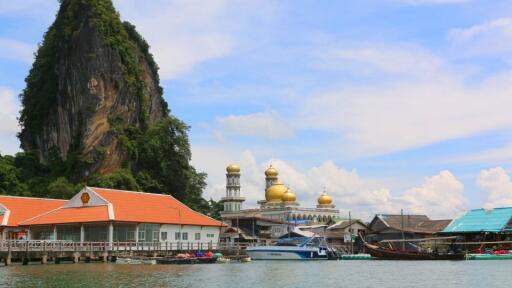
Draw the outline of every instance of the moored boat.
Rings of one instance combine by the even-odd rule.
[[[254,260],[327,260],[334,252],[330,249],[327,246],[323,237],[295,237],[291,238],[281,239],[276,245],[248,247],[245,252]]]
[[[442,254],[430,252],[403,251],[397,250],[393,250],[366,243],[365,244],[368,253],[373,257],[377,259],[392,260],[465,260],[465,253],[450,253]]]
[[[512,254],[467,254],[466,257],[467,260],[512,260]]]

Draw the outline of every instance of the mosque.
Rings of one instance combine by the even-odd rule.
[[[280,223],[286,225],[293,223],[297,224],[318,223],[328,223],[339,217],[339,210],[335,208],[331,197],[325,191],[320,194],[318,198],[316,207],[309,208],[301,207],[294,192],[293,192],[278,179],[279,173],[274,167],[270,166],[265,172],[265,199],[258,201],[259,208],[251,209],[242,209],[242,204],[246,199],[241,196],[240,175],[241,168],[238,165],[232,164],[226,168],[226,196],[222,198],[224,209],[221,215],[223,221],[233,227],[238,225],[234,222],[242,219],[253,218],[268,222]]]

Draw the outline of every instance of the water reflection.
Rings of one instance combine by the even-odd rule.
[[[287,261],[259,261],[261,262],[204,265],[140,265],[92,264],[53,264],[43,265],[35,264],[27,266],[14,265],[9,267],[0,267],[0,287],[198,287],[202,288],[209,287],[295,287],[383,287],[484,287],[503,287],[511,282],[512,261],[409,262],[405,261],[319,261],[315,262]]]

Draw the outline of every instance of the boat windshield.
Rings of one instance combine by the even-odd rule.
[[[284,238],[279,240],[276,244],[276,246],[299,246],[304,243],[308,241],[309,241],[310,238],[306,237],[291,237],[289,238]]]

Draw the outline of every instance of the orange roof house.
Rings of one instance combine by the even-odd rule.
[[[19,224],[26,226],[78,223],[103,222],[113,221],[118,222],[147,223],[212,226],[221,227],[223,223],[193,210],[170,195],[157,194],[90,187],[86,187],[65,204],[58,208],[25,220]]]
[[[20,236],[25,237],[26,233],[23,228],[19,227],[19,223],[27,219],[31,218],[48,211],[62,206],[67,202],[66,200],[48,199],[23,197],[0,195],[0,239],[19,239]]]
[[[9,196],[0,195],[0,225],[6,227],[17,227],[19,223],[27,219],[31,218],[48,211],[55,209],[64,205],[68,201],[64,200],[50,199]]]
[[[193,210],[170,195],[157,194],[120,190],[90,187],[86,187],[72,198],[61,205],[52,209],[47,209],[43,212],[26,218],[17,224],[28,229],[29,239],[44,240],[59,240],[95,242],[99,241],[118,242],[132,241],[139,242],[169,241],[192,242],[198,243],[218,241],[221,227],[225,226],[223,223]]]

